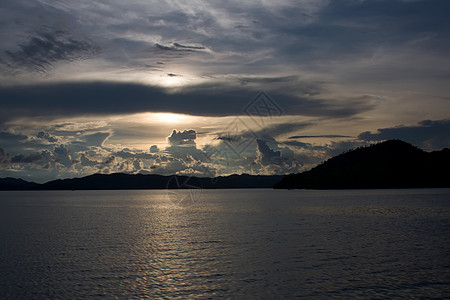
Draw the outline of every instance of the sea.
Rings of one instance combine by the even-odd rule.
[[[187,190],[31,191],[0,191],[0,299],[273,299],[292,298],[315,299],[450,299],[450,189],[358,190],[294,190],[244,189],[210,190],[193,189]]]

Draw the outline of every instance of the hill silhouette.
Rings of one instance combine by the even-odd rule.
[[[446,148],[442,150],[429,153],[400,140],[391,140],[371,146],[359,148],[332,158],[308,171],[298,174],[286,175],[274,188],[297,189],[357,189],[380,188],[421,188],[450,187],[450,150]]]
[[[39,185],[39,184],[32,182],[25,181],[25,180],[8,177],[6,178],[0,178],[0,190],[25,190],[36,189]]]
[[[183,189],[192,188],[217,189],[226,188],[271,188],[284,177],[281,175],[268,176],[262,175],[250,175],[246,174],[238,175],[223,176],[212,178],[205,178],[176,175],[172,176],[133,174],[116,173],[112,174],[95,174],[80,178],[64,179],[60,179],[41,184],[34,183],[25,181],[21,179],[7,178],[0,179],[0,190],[102,190],[125,189],[172,189],[179,188]]]

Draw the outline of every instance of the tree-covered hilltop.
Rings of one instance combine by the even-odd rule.
[[[366,147],[361,147],[334,157],[308,171],[297,174],[286,175],[274,188],[299,189],[356,189],[379,188],[415,188],[438,187],[450,187],[450,150],[446,148],[440,151],[426,152],[408,143],[398,140],[391,140]]]

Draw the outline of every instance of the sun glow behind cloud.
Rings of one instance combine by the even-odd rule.
[[[190,118],[192,122],[195,117],[181,114],[169,113],[147,113],[148,117],[152,122],[155,121],[159,123],[164,123],[176,125],[177,124],[181,124],[187,122]]]

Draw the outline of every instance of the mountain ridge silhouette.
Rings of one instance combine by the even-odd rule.
[[[427,188],[450,187],[450,150],[446,148],[440,151],[426,152],[410,144],[400,140],[390,140],[365,147],[360,147],[334,157],[305,172],[285,176],[274,188],[283,189],[366,189],[389,188]]]
[[[178,175],[168,176],[152,174],[136,174],[115,173],[111,174],[94,174],[79,178],[61,179],[54,180],[41,184],[25,181],[21,179],[9,178],[0,178],[0,190],[102,190],[125,189],[174,189],[179,188],[183,189],[192,188],[217,189],[226,188],[271,188],[284,177],[281,175],[250,175],[246,174],[236,175],[222,176],[211,178],[188,176]]]

